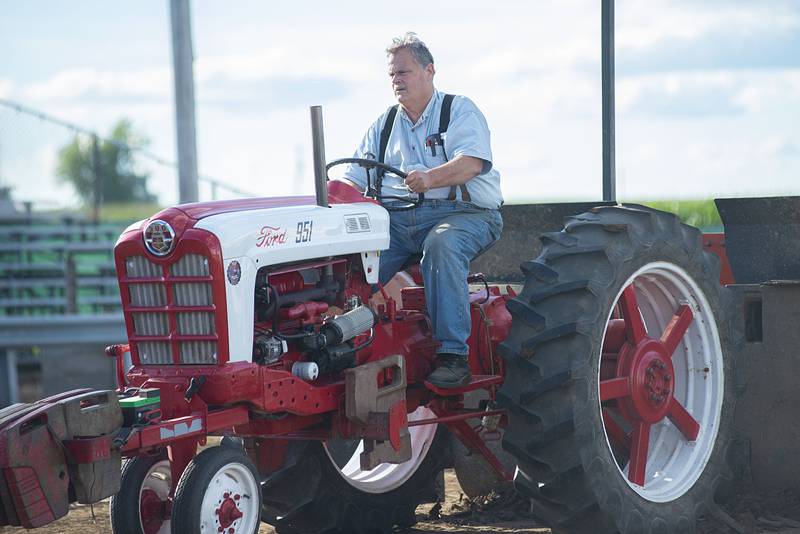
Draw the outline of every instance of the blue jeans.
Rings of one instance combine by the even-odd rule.
[[[425,200],[420,207],[406,211],[390,211],[390,248],[380,253],[380,282],[385,285],[403,265],[411,255],[422,253],[421,268],[424,283],[428,313],[432,323],[434,338],[441,343],[436,352],[467,356],[469,350],[467,343],[471,328],[469,308],[467,276],[470,262],[500,238],[503,222],[498,210],[480,208],[467,202],[440,200]]]

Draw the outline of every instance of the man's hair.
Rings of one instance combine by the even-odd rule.
[[[391,43],[386,50],[387,56],[394,54],[403,49],[408,49],[411,53],[417,63],[423,67],[434,62],[432,55],[425,43],[419,39],[416,33],[412,32],[406,32],[403,36],[393,38]]]

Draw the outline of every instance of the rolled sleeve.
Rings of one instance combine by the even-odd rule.
[[[492,170],[492,157],[490,141],[490,134],[486,120],[477,108],[468,99],[464,98],[465,109],[458,113],[454,113],[454,117],[447,130],[445,141],[445,146],[449,158],[452,159],[461,155],[474,157],[483,160],[482,175]]]

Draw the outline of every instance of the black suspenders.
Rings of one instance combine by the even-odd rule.
[[[399,104],[389,108],[387,118],[383,126],[380,137],[380,145],[378,155],[378,160],[381,164],[385,162],[385,153],[393,126],[394,121],[398,110]],[[376,168],[376,183],[375,185],[378,197],[382,194],[382,181],[384,173],[384,169],[380,168]]]
[[[450,94],[446,94],[443,98],[438,133],[432,135],[426,141],[426,145],[430,146],[435,152],[435,146],[439,145],[443,152],[446,162],[448,159],[447,155],[444,149],[444,145],[442,135],[447,131],[450,120],[451,108],[454,95]],[[389,108],[388,114],[380,135],[380,144],[378,156],[380,164],[385,161],[385,154],[399,104]],[[376,169],[376,186],[378,194],[381,194],[382,180],[384,173],[382,169]],[[462,200],[469,202],[471,198],[465,184],[460,185]],[[447,200],[456,200],[456,186],[451,186]]]

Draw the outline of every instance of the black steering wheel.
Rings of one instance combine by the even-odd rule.
[[[381,191],[372,186],[370,179],[369,170],[373,168],[378,169],[394,174],[403,179],[407,178],[407,173],[400,170],[387,164],[373,160],[364,158],[343,158],[329,162],[326,166],[326,177],[330,180],[327,176],[327,171],[333,167],[344,164],[356,164],[365,169],[367,176],[367,188],[364,194],[373,198],[384,204],[384,200],[396,200],[408,204],[404,206],[394,206],[384,205],[385,208],[391,211],[401,211],[418,208],[424,200],[424,193],[418,193],[416,198],[407,195],[403,196],[381,195]],[[411,193],[407,186],[386,186],[407,191]]]

